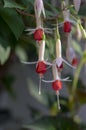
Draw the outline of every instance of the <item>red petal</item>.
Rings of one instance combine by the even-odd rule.
[[[36,72],[40,74],[44,74],[46,71],[46,64],[42,61],[38,62],[38,63],[36,67]]]
[[[57,80],[53,82],[52,85],[53,90],[58,91],[61,89],[62,89],[62,82],[58,80]]]
[[[73,66],[77,66],[78,64],[78,59],[77,58],[73,58],[72,63]]]
[[[44,32],[43,29],[37,29],[34,33],[34,39],[37,41],[43,40],[43,36]]]
[[[59,71],[63,69],[63,62],[58,68],[58,65],[56,65],[58,70],[59,70]]]
[[[71,30],[71,23],[69,21],[65,21],[67,22],[64,22],[64,32],[69,33]]]

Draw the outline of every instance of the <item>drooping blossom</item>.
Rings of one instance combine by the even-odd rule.
[[[70,11],[66,9],[63,11],[64,20],[64,24],[63,25],[64,32],[69,33],[71,32],[71,22],[69,18],[70,15]]]
[[[58,70],[61,71],[63,68],[63,63],[64,63],[71,67],[71,68],[75,68],[65,60],[62,58],[62,51],[61,42],[59,34],[58,25],[57,27],[57,33],[56,46],[56,60],[55,58],[56,65]]]
[[[43,0],[35,0],[34,5],[35,14],[36,18],[40,18],[42,13],[43,13],[44,18],[45,16],[45,12],[44,7]]]
[[[66,79],[61,79],[60,76],[61,73],[58,71],[55,60],[53,61],[52,70],[53,76],[53,80],[47,81],[43,79],[41,80],[44,82],[48,83],[52,83],[52,88],[55,92],[57,96],[58,106],[59,110],[60,109],[59,96],[59,92],[62,88],[62,81],[70,81],[69,78],[70,77],[64,78]]]
[[[39,84],[39,96],[41,93],[41,81],[43,77],[47,70],[47,65],[52,66],[52,64],[44,60],[45,46],[45,40],[41,40],[38,47],[39,47],[38,50],[38,61],[32,62],[26,62],[22,61],[22,63],[27,64],[36,64],[36,70],[37,74],[39,74],[40,81]]]
[[[75,51],[71,44],[72,44],[72,37],[70,33],[68,36],[67,48],[66,51],[66,56],[68,60],[72,65],[76,67],[78,64],[78,59],[76,55]]]
[[[73,0],[74,6],[77,12],[78,12],[80,8],[81,0]]]

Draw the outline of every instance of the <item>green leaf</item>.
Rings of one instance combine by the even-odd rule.
[[[79,27],[80,27],[82,33],[82,37],[86,39],[86,31],[81,24],[82,23],[79,23]]]
[[[2,8],[0,6],[0,14],[3,19],[5,22],[9,27],[15,36],[17,40],[18,39],[22,33],[24,29],[24,25],[22,20],[20,16],[18,14],[14,9]]]
[[[80,44],[76,42],[78,41],[73,40],[72,44],[74,49],[81,55],[82,55],[82,50],[80,45],[78,45]]]
[[[29,126],[24,126],[25,129],[36,130],[78,130],[79,129],[77,124],[70,118],[65,117],[67,116],[60,116],[62,115],[56,117],[52,116],[47,116],[43,117],[32,124],[28,125]]]
[[[79,15],[84,16],[86,16],[86,3],[85,3],[80,7],[79,14]]]
[[[15,98],[16,96],[16,95],[12,87],[12,84],[14,80],[14,77],[10,75],[5,75],[2,79],[2,81],[4,85],[4,87],[8,93],[9,93],[11,97]]]
[[[16,8],[21,9],[25,9],[25,8],[12,0],[4,0],[4,8],[7,8],[5,7],[10,8]]]
[[[0,41],[1,47],[2,45],[5,49],[8,45],[9,47],[9,42],[6,40],[3,39],[5,38],[0,37]]]
[[[10,54],[11,48],[9,46],[6,48],[4,48],[1,44],[0,47],[0,63],[3,64],[5,63],[8,58]]]
[[[74,96],[77,88],[77,85],[80,73],[83,66],[86,62],[86,51],[85,53],[84,51],[83,56],[75,72],[73,83],[72,92],[72,96]]]
[[[27,61],[28,58],[26,53],[24,49],[22,47],[18,46],[15,48],[15,50],[16,54],[20,60],[21,61]]]

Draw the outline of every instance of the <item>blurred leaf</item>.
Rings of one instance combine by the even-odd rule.
[[[35,84],[30,80],[28,80],[28,88],[30,93],[35,99],[41,103],[44,103],[42,104],[47,105],[48,104],[48,100],[46,96],[46,94],[42,94],[41,97],[38,93],[38,89],[36,85],[37,84]],[[30,86],[32,87],[29,87]]]
[[[81,104],[85,104],[86,102],[86,89],[77,89],[76,91],[77,97],[79,101]]]
[[[18,46],[15,48],[15,52],[18,57],[20,60],[21,61],[27,61],[28,58],[26,52],[22,47]]]
[[[3,19],[9,27],[15,36],[17,40],[18,39],[22,33],[24,29],[24,25],[22,19],[21,18],[14,9],[2,8],[0,6],[0,14]]]
[[[79,27],[80,27],[82,33],[82,37],[85,38],[86,38],[86,31],[81,24],[82,23],[79,23]]]
[[[83,52],[82,54],[82,50],[81,47],[79,43],[76,42],[78,41],[73,40],[72,44],[74,49],[77,51],[75,52],[78,52],[82,57]]]
[[[51,13],[52,11],[56,14],[53,15],[57,14],[56,15],[59,13],[59,9],[54,6],[51,4],[47,2],[46,1],[46,5],[52,10]]]
[[[83,66],[86,62],[86,52],[84,52],[81,60],[76,71],[75,72],[73,83],[72,92],[73,95],[75,95],[75,92],[77,88],[78,78],[79,80],[79,75]]]
[[[46,10],[46,17],[50,17],[53,16],[53,12],[52,12],[48,10]]]
[[[79,14],[79,15],[84,16],[86,16],[86,3],[85,3],[80,7]]]
[[[4,86],[6,90],[10,95],[10,96],[14,98],[15,97],[15,93],[12,87],[12,84],[14,80],[14,77],[10,75],[6,75],[8,76],[3,77],[2,81],[3,81]]]
[[[25,129],[38,130],[79,130],[78,125],[70,118],[65,117],[67,116],[62,116],[60,115],[56,117],[52,116],[47,116],[43,117],[32,124],[28,125],[29,126],[24,126]]]
[[[15,8],[22,9],[26,9],[21,5],[20,5],[12,0],[4,0],[4,8],[8,7],[9,8]]]
[[[11,49],[9,46],[6,48],[4,48],[1,44],[0,46],[0,63],[3,64],[4,64],[9,57]]]
[[[1,47],[2,45],[5,49],[8,45],[9,47],[9,42],[4,39],[5,38],[0,37],[0,41]]]

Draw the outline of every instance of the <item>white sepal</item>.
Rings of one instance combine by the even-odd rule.
[[[21,63],[26,64],[33,65],[31,64],[36,64],[37,62],[38,61],[31,62],[21,61]]]
[[[80,8],[81,0],[73,0],[74,6],[75,6],[75,10],[78,12]]]
[[[34,6],[36,18],[38,17],[39,18],[41,14],[42,12],[45,18],[45,13],[44,9],[43,0],[35,0]]]

